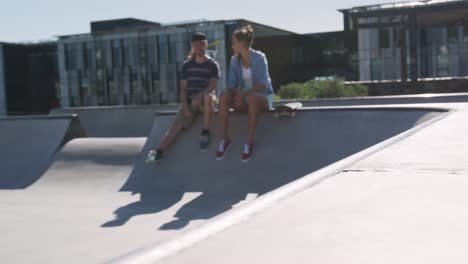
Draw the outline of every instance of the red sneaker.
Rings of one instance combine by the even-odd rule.
[[[216,154],[216,158],[217,160],[221,160],[223,159],[225,154],[228,150],[231,144],[231,141],[229,140],[223,140],[219,145],[219,146],[218,150]]]
[[[252,157],[254,144],[245,144],[244,146],[244,150],[242,154],[242,161],[244,162],[248,162],[251,158]]]

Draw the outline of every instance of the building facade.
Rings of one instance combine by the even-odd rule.
[[[179,90],[178,76],[182,65],[191,48],[190,38],[194,32],[204,32],[207,36],[210,46],[207,54],[218,61],[222,73],[218,90],[226,89],[227,81],[227,67],[231,54],[231,35],[235,29],[245,24],[253,24],[258,36],[275,35],[288,35],[293,33],[242,20],[228,21],[206,21],[168,25],[163,26],[157,23],[132,19],[125,19],[112,21],[92,22],[92,32],[88,34],[59,37],[58,46],[58,54],[60,77],[61,102],[63,106],[137,105],[144,104],[164,104],[178,102]]]
[[[191,47],[190,39],[193,33],[200,31],[207,35],[209,43],[208,55],[217,60],[222,74],[217,91],[226,90],[229,61],[232,55],[231,40],[233,31],[249,23],[255,30],[254,48],[264,52],[267,56],[274,89],[278,90],[283,85],[293,82],[303,82],[313,79],[335,78],[367,84],[370,95],[434,92],[455,92],[468,91],[468,1],[454,0],[431,0],[356,7],[342,10],[344,20],[344,31],[304,34],[299,34],[245,20],[229,20],[185,22],[165,25],[155,22],[129,18],[115,20],[90,22],[91,33],[59,37],[57,42],[37,44],[14,44],[0,43],[0,115],[15,114],[47,113],[51,108],[60,105],[64,107],[120,105],[166,104],[179,102],[179,76],[181,67]]]
[[[357,54],[357,60],[359,67],[359,81],[369,81],[398,80],[402,82],[416,82],[423,79],[446,77],[461,77],[468,76],[468,1],[430,0],[357,7],[340,11],[344,14],[345,34],[351,34],[353,40],[358,43],[357,48],[351,53]]]
[[[59,85],[58,80],[57,53],[57,47],[55,42],[48,42],[37,44],[22,44],[0,43],[0,115],[42,114],[47,113],[50,109],[58,104],[58,97],[57,93]]]
[[[273,85],[276,90],[283,85],[293,82],[303,82],[315,79],[347,79],[354,78],[357,72],[353,69],[348,56],[348,49],[345,45],[345,34],[342,31],[330,32],[310,34],[298,34],[287,36],[277,36],[256,38],[253,47],[266,53],[269,63],[269,67]]]

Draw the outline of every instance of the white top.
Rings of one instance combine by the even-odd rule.
[[[243,66],[242,65],[243,79],[245,81],[251,81],[252,79],[252,73],[251,68],[246,68]]]

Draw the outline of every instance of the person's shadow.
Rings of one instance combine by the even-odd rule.
[[[212,218],[233,208],[234,205],[245,199],[247,194],[244,192],[240,192],[224,196],[223,195],[221,200],[219,194],[212,194],[205,192],[193,200],[181,207],[174,216],[178,219],[174,220],[164,224],[158,229],[163,230],[179,230],[185,228],[191,221],[200,220],[204,220]]]
[[[199,137],[197,133],[190,132],[181,134],[165,156],[160,164],[146,164],[144,160],[146,154],[150,148],[156,145],[155,140],[159,139],[162,135],[152,135],[135,163],[131,174],[120,191],[129,192],[135,195],[140,195],[139,201],[130,203],[119,208],[114,211],[115,218],[106,222],[100,227],[116,227],[124,225],[135,216],[161,213],[180,202],[186,202],[177,212],[174,216],[176,219],[162,225],[159,230],[177,230],[185,228],[189,223],[195,220],[202,220],[211,218],[231,209],[236,204],[242,201],[246,198],[248,191],[245,187],[249,185],[242,181],[242,177],[230,177],[239,168],[232,168],[226,167],[226,163],[216,161],[211,153],[215,152],[214,144],[207,154],[198,154],[194,151],[186,151],[190,148],[197,148]],[[202,193],[192,200],[183,196],[187,193]],[[190,129],[200,130],[195,126]],[[228,175],[224,173],[228,169]]]
[[[135,216],[142,215],[155,214],[166,210],[175,204],[180,201],[183,196],[184,192],[171,191],[164,194],[157,192],[144,192],[140,193],[140,200],[124,206],[119,208],[114,211],[115,219],[107,222],[101,225],[101,227],[114,227],[121,226],[127,223],[131,218]]]
[[[103,224],[102,227],[112,227],[125,225],[133,216],[158,213],[167,210],[179,202],[184,202],[175,215],[175,219],[161,225],[158,230],[179,230],[185,228],[193,221],[209,219],[230,210],[233,206],[246,199],[249,193],[260,196],[315,171],[409,129],[424,116],[426,112],[409,112],[405,115],[392,112],[386,114],[376,111],[367,112],[351,111],[344,114],[333,111],[326,112],[318,111],[300,115],[292,119],[280,120],[271,115],[265,116],[258,130],[255,155],[249,163],[242,164],[239,154],[243,152],[244,133],[233,133],[231,150],[222,161],[216,161],[213,155],[216,151],[216,146],[212,145],[207,154],[197,152],[199,137],[200,126],[195,125],[190,133],[182,133],[161,164],[154,166],[145,164],[143,156],[138,159],[130,176],[120,191],[126,191],[140,195],[140,200],[118,208],[115,212],[116,218]],[[246,115],[233,118],[233,126],[238,131],[246,131]],[[162,135],[151,135],[141,155],[145,155]],[[183,196],[187,193],[201,193],[201,195],[190,201]],[[322,129],[310,129],[310,120],[315,120],[314,126]],[[262,129],[262,124],[267,127],[276,129]],[[397,125],[388,126],[389,121]]]
[[[167,210],[182,200],[186,192],[201,192],[200,195],[184,204],[174,215],[175,219],[160,226],[159,230],[179,230],[184,228],[193,221],[210,219],[233,208],[233,206],[246,199],[249,190],[243,186],[248,186],[239,179],[234,179],[233,186],[226,191],[221,188],[219,184],[227,180],[219,176],[218,181],[207,181],[202,184],[194,184],[196,178],[191,180],[187,179],[183,180],[175,174],[168,175],[154,175],[150,180],[144,174],[134,173],[122,190],[127,190],[132,189],[132,194],[140,194],[140,200],[121,207],[114,211],[115,219],[109,221],[101,225],[101,227],[116,227],[124,225],[132,218],[136,216],[154,214]]]

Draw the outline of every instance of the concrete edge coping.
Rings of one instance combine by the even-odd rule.
[[[273,102],[284,103],[296,101],[301,102],[317,102],[340,101],[366,100],[372,101],[373,100],[390,99],[388,100],[395,99],[422,99],[445,98],[450,98],[464,96],[468,96],[468,93],[424,93],[426,94],[403,95],[397,95],[375,96],[368,96],[346,97],[325,98],[305,99],[284,99]]]
[[[178,253],[183,250],[187,249],[202,241],[235,225],[248,220],[256,215],[282,201],[309,188],[317,185],[329,178],[339,174],[347,168],[379,151],[399,142],[435,123],[447,117],[458,110],[451,108],[438,108],[439,112],[445,112],[445,113],[412,128],[386,140],[325,167],[265,194],[245,205],[226,212],[206,222],[201,226],[179,237],[165,243],[154,244],[138,249],[109,261],[108,263],[126,264],[129,263],[154,263]],[[428,110],[437,108],[428,108]]]
[[[430,107],[418,106],[400,106],[397,105],[393,106],[375,106],[369,105],[371,106],[332,106],[310,107],[303,107],[295,111],[300,112],[310,112],[333,111],[419,111],[442,112],[448,112],[447,108]],[[178,112],[175,110],[167,110],[163,111],[156,111],[155,114],[157,116],[167,116],[174,115]],[[274,110],[270,110],[265,113],[274,113]],[[216,109],[213,113],[217,113],[220,111]],[[231,109],[230,112],[236,112]]]
[[[50,112],[52,113],[56,111],[86,111],[105,110],[109,110],[130,109],[146,109],[157,108],[172,107],[176,107],[180,105],[177,103],[170,103],[172,104],[154,105],[130,105],[108,106],[100,106],[78,107],[64,107],[52,109]]]
[[[8,121],[33,120],[49,120],[68,119],[72,119],[77,118],[80,116],[77,114],[64,114],[60,115],[40,115],[20,116],[12,116],[0,117],[0,121]]]

